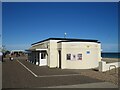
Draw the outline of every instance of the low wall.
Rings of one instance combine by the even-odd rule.
[[[116,62],[110,63],[107,64],[105,61],[101,61],[100,63],[99,61],[99,71],[103,72],[116,68],[120,67],[120,62]]]

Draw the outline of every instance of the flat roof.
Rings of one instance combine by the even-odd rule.
[[[60,41],[57,43],[62,42],[92,42],[101,43],[97,41],[99,40],[86,39],[82,39],[70,38],[50,38],[43,40],[32,44],[30,45],[34,45],[45,41],[52,40],[63,40],[65,41]]]
[[[101,42],[97,42],[88,40],[84,41],[86,40],[77,41],[79,40],[75,41],[60,41],[56,43],[67,42],[92,42],[99,43]]]

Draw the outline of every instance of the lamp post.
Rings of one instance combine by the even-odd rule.
[[[66,38],[67,33],[64,33],[64,38]]]

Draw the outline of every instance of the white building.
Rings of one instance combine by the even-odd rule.
[[[40,66],[49,66],[50,68],[59,67],[57,68],[68,69],[87,69],[94,68],[98,67],[99,63],[100,60],[101,62],[101,43],[96,40],[80,39],[62,38],[49,38],[47,39],[46,39],[36,43],[33,43],[29,49],[30,53],[29,54],[29,60],[30,62]]]

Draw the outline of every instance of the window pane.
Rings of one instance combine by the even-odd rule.
[[[41,59],[45,59],[46,58],[46,54],[45,53],[41,53]]]
[[[71,60],[71,54],[67,54],[67,60]]]

